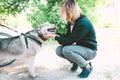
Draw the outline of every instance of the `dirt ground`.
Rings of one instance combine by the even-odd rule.
[[[36,72],[38,76],[38,77],[34,79],[29,76],[27,69],[27,57],[22,57],[21,59],[17,60],[12,64],[8,66],[0,68],[0,80],[83,80],[83,79],[78,78],[77,76],[81,71],[81,69],[78,69],[77,72],[74,73],[70,72],[70,69],[72,64],[66,60],[61,58],[56,55],[55,50],[55,49],[58,45],[59,44],[53,45],[48,45],[48,43],[44,43],[46,44],[40,49],[40,53],[37,55],[36,60]],[[120,61],[119,63],[120,57],[120,29],[116,28],[117,29],[113,29],[109,28],[111,29],[96,29],[97,34],[98,46],[98,54],[96,58],[91,61],[94,68],[93,71],[89,77],[85,79],[84,80],[119,80],[120,76]]]

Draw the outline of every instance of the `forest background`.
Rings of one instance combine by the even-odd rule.
[[[20,26],[23,27],[22,29],[25,27],[36,27],[40,24],[45,22],[49,22],[55,24],[56,24],[57,28],[57,33],[64,34],[66,31],[65,26],[65,22],[60,18],[59,13],[60,13],[59,11],[60,5],[63,0],[0,0],[0,24],[1,26],[6,25],[4,26],[10,27],[14,29]],[[118,28],[120,25],[120,9],[119,11],[120,4],[120,0],[77,0],[79,4],[79,5],[83,11],[84,14],[92,21],[96,28]]]

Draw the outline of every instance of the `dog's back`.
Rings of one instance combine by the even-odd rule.
[[[14,36],[16,37],[4,38],[0,38],[0,49],[2,50],[6,49],[9,44],[11,44],[12,41],[20,37],[18,36]]]
[[[25,44],[23,40],[23,37],[21,36],[17,36],[15,37],[8,38],[2,39],[0,39],[0,57],[4,57],[8,56],[8,57],[12,56],[16,56],[21,54],[24,53],[25,49],[24,51],[25,47],[25,45],[23,44]]]

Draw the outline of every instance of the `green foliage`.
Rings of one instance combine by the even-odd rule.
[[[53,0],[46,0],[48,1],[47,4],[43,4],[38,1],[32,3],[32,6],[30,11],[32,11],[32,13],[28,13],[28,17],[29,21],[31,21],[33,27],[35,27],[42,23],[47,22],[49,22],[55,24],[57,27],[57,33],[62,34],[64,34],[66,32],[65,25],[63,21],[63,20],[60,19],[59,12],[59,3]]]
[[[109,28],[111,25],[111,23],[104,23],[103,27],[105,28]]]
[[[3,25],[8,25],[8,22],[6,21],[9,15],[13,15],[15,18],[16,15],[21,13],[28,5],[29,0],[0,0],[0,24]],[[17,21],[13,21],[15,22]],[[13,23],[15,24],[17,23]]]
[[[33,27],[35,27],[42,23],[46,22],[50,22],[51,23],[56,24],[57,28],[57,33],[60,34],[64,34],[66,33],[66,29],[65,25],[66,23],[61,19],[59,15],[59,11],[60,5],[63,0],[44,0],[40,1],[42,0],[0,0],[0,24],[3,23],[4,25],[4,22],[3,22],[6,18],[7,16],[12,15],[20,14],[23,10],[25,10],[27,14],[28,19],[31,23]],[[88,18],[96,25],[102,27],[108,27],[115,26],[115,23],[117,27],[120,23],[118,21],[120,20],[118,18],[116,21],[116,17],[114,17],[114,22],[112,18],[106,20],[105,16],[107,15],[103,15],[107,13],[102,14],[99,12],[101,9],[102,8],[108,7],[108,6],[112,5],[113,8],[115,8],[115,1],[120,1],[118,0],[77,0],[84,14],[87,15]],[[114,10],[115,14],[119,14],[119,12]],[[46,3],[42,3],[42,1],[46,1],[44,2]],[[117,19],[118,17],[119,18],[119,15],[117,15]],[[112,19],[112,21],[108,21],[110,20]],[[110,13],[109,15],[111,16]]]
[[[94,11],[96,9],[95,5],[96,7],[96,1],[98,0],[78,0],[78,3],[84,14],[88,17],[89,17],[89,18],[94,24],[96,21],[96,19]]]
[[[88,12],[94,10],[95,6],[95,4],[97,0],[78,0],[78,3],[84,13],[90,13]]]
[[[4,15],[2,14],[7,15],[11,14],[14,15],[21,12],[27,5],[27,4],[29,0],[0,0],[0,15]]]

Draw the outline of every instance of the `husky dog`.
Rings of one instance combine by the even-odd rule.
[[[29,55],[28,68],[29,74],[30,72],[31,77],[36,77],[35,68],[34,62],[36,54],[39,53],[40,48],[42,44],[46,39],[42,36],[45,34],[50,33],[55,33],[55,25],[53,24],[48,23],[44,23],[42,24],[36,28],[24,34],[22,34],[18,36],[6,38],[1,38],[0,41],[0,59],[5,58],[11,58],[9,57],[16,58],[16,60],[20,56],[27,55],[25,54]]]

